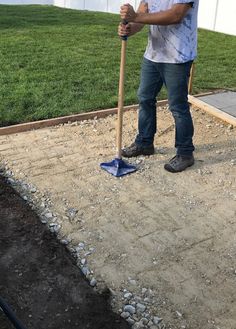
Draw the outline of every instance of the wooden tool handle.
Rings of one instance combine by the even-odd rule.
[[[191,70],[190,69],[190,74],[188,86],[188,93],[190,94],[192,93],[193,81],[195,69],[195,63],[192,63]]]
[[[125,73],[126,53],[127,40],[122,39],[121,44],[121,52],[120,71],[119,86],[118,105],[118,114],[117,133],[117,158],[121,159],[122,138],[123,115],[124,97],[124,87]]]

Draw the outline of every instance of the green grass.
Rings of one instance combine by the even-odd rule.
[[[0,5],[0,61],[1,65],[0,74],[0,126],[42,119],[99,109],[117,106],[117,95],[119,75],[120,53],[120,41],[117,35],[118,15],[92,12],[70,10],[47,6],[10,6]],[[235,61],[236,37],[200,30],[199,35],[199,55],[196,67],[196,75],[194,79],[194,93],[219,88],[225,88],[236,89],[236,67]],[[126,75],[125,100],[126,105],[137,103],[136,93],[138,88],[140,67],[147,40],[147,29],[128,40]],[[166,98],[164,91],[159,98]]]

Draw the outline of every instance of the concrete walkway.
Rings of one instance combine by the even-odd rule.
[[[210,105],[211,105],[224,112],[236,118],[236,92],[230,91],[223,91],[225,92],[213,93],[215,94],[199,97],[199,99]]]

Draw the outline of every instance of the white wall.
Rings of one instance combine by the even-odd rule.
[[[120,7],[122,4],[128,2],[136,8],[137,8],[138,4],[139,4],[140,0],[132,0],[128,1],[124,0],[54,0],[54,5],[56,6],[70,8],[75,9],[88,10],[106,12],[115,13],[119,13]]]
[[[199,15],[199,27],[228,34],[236,35],[236,0],[200,0]],[[138,7],[140,0],[128,0],[130,1],[122,0],[54,0],[54,5],[61,7],[71,8],[76,9],[100,11],[104,12],[119,13],[119,9],[122,4],[128,2],[136,8]]]
[[[236,0],[219,0],[215,26],[215,30],[221,32],[234,35],[236,36]]]
[[[0,0],[0,4],[11,5],[27,5],[32,4],[49,5],[54,5],[54,0]]]
[[[236,0],[200,0],[199,15],[199,27],[228,34],[236,35]],[[138,7],[140,0],[132,0],[128,1],[124,0],[0,0],[0,4],[45,4],[74,9],[99,11],[115,13],[119,13],[119,9],[122,4],[128,2],[136,8]]]
[[[236,35],[236,0],[200,0],[199,14],[198,19],[199,23],[199,27],[215,31],[222,32],[228,34]]]
[[[214,30],[215,25],[215,21],[217,6],[217,1],[215,0],[210,0],[204,1],[206,0],[200,0],[199,7],[198,23],[199,27],[202,27],[210,30]]]

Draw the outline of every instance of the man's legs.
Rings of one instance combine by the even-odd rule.
[[[138,131],[135,141],[131,146],[126,148],[122,150],[122,155],[127,157],[136,156],[141,154],[145,155],[149,155],[154,153],[154,145],[153,147],[154,136],[156,132],[156,97],[158,93],[162,87],[163,81],[158,71],[157,63],[152,62],[144,58],[143,61],[141,73],[141,80],[138,92],[139,104]]]
[[[183,170],[192,165],[194,162],[193,154],[194,148],[192,140],[194,131],[193,123],[189,107],[188,98],[188,83],[190,72],[192,62],[188,62],[181,64],[160,64],[160,71],[167,89],[168,93],[169,106],[175,121],[175,143],[176,151],[177,155],[165,166],[165,169],[172,172],[178,172]]]
[[[157,64],[148,60],[144,58],[142,67],[141,76],[141,80],[138,92],[139,104],[140,110],[139,108],[138,129],[138,134],[136,138],[135,142],[140,145],[145,146],[153,144],[154,138],[156,131],[156,99],[157,95],[162,87],[163,81],[157,69]]]

